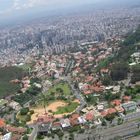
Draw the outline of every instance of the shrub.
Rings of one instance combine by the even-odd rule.
[[[26,119],[27,122],[31,120],[31,116],[29,114],[28,116],[27,114]]]
[[[23,115],[27,115],[28,111],[29,113],[29,108],[23,108],[20,110],[20,114]]]
[[[31,115],[34,114],[34,110],[30,110],[30,113]]]

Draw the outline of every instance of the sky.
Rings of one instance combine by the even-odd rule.
[[[39,12],[45,10],[43,11],[55,10],[60,8],[64,8],[73,6],[86,4],[93,3],[93,1],[101,1],[99,0],[0,0],[0,23],[8,20],[8,21],[17,19],[18,18],[27,16],[27,17],[32,14],[35,13],[35,14]]]
[[[14,12],[18,12],[22,11],[23,13],[23,10],[30,10],[35,8],[39,9],[37,8],[45,7],[49,9],[52,8],[59,7],[63,6],[72,5],[91,3],[94,1],[96,2],[97,1],[101,1],[99,0],[0,0],[0,12],[1,16],[2,14],[4,15],[9,14]]]
[[[112,2],[117,3],[115,2],[119,3],[126,2],[126,3],[130,2],[134,3],[134,1],[140,2],[140,0],[0,0],[0,22],[7,21],[8,18],[9,22],[11,20],[15,20],[17,18],[25,16],[24,17],[24,18],[28,15],[39,13],[40,11],[49,12],[49,11],[64,8],[66,9],[70,7],[75,7],[80,5],[91,4],[96,4],[103,5],[103,4]]]

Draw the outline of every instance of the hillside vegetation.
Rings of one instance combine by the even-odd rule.
[[[0,98],[2,98],[8,95],[14,94],[16,91],[20,89],[20,88],[19,84],[16,84],[10,83],[11,80],[16,79],[21,79],[24,75],[25,77],[26,73],[23,69],[16,67],[3,67],[5,68],[0,68]]]
[[[132,77],[131,82],[134,83],[138,81],[140,81],[140,68],[139,64],[135,65],[132,69],[130,67],[129,69],[128,63],[129,65],[130,58],[133,53],[138,51],[139,49],[140,51],[140,44],[139,46],[140,40],[140,25],[135,32],[129,34],[127,38],[123,41],[125,42],[120,43],[120,47],[121,47],[118,53],[113,59],[114,64],[112,65],[111,70],[111,76],[113,80],[122,80],[127,77],[128,70],[129,72],[130,70],[133,74]],[[117,65],[117,69],[116,67]]]

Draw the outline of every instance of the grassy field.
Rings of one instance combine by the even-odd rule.
[[[11,80],[19,78],[17,79],[21,79],[25,74],[25,70],[24,72],[21,68],[15,67],[3,67],[5,68],[0,68],[0,98],[2,98],[8,95],[10,95],[16,92],[16,91],[20,89],[19,85],[18,84],[14,84],[10,83]]]
[[[79,103],[75,102],[71,102],[71,103],[63,107],[58,107],[57,111],[53,113],[55,114],[59,114],[70,113],[74,111],[76,111],[74,110],[78,107]]]
[[[62,89],[63,92],[61,93],[64,95],[70,95],[71,94],[71,90],[68,84],[66,83],[61,83],[57,84],[49,89],[49,90],[47,94],[51,94],[53,92],[57,94],[59,91],[56,90],[58,89]]]

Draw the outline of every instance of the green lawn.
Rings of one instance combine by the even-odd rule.
[[[63,107],[59,107],[57,111],[53,113],[55,114],[59,114],[70,113],[74,111],[75,111],[75,110],[79,105],[79,103],[75,102],[71,102],[71,103]]]
[[[58,93],[57,89],[62,89],[63,91],[63,93],[61,94],[68,96],[66,95],[70,95],[71,94],[71,90],[68,84],[66,83],[60,83],[58,84],[57,84],[50,88],[47,94],[52,94],[50,93],[55,92],[57,94]]]

